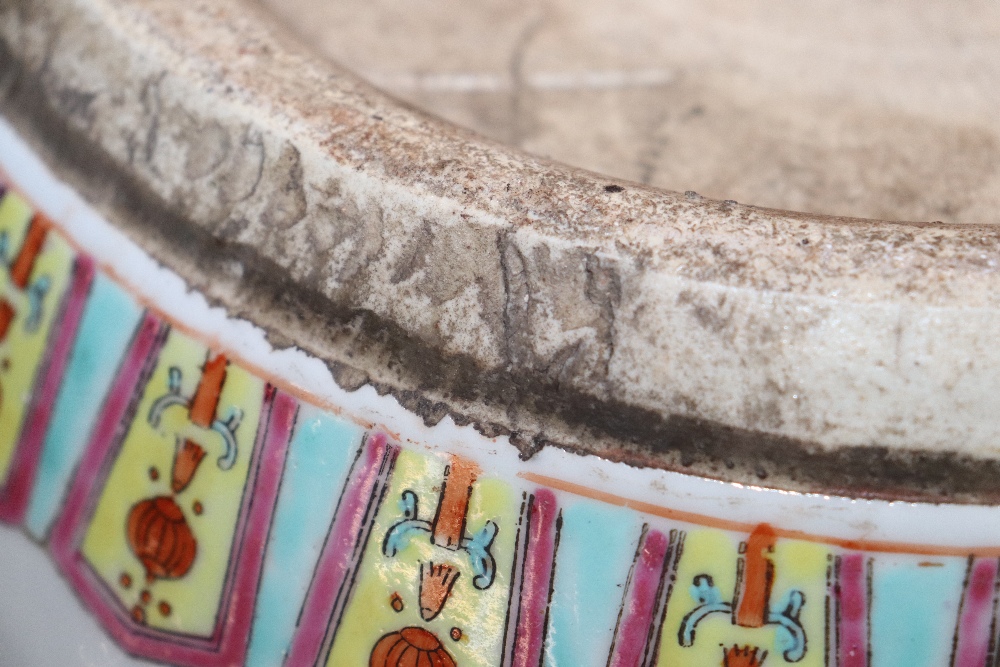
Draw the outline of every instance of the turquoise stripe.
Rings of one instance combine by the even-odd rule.
[[[246,667],[277,667],[282,664],[295,629],[299,612],[305,598],[315,566],[331,523],[351,465],[357,454],[364,431],[355,424],[327,414],[312,406],[304,405],[300,409],[294,434],[291,442],[264,565]]]
[[[556,573],[550,609],[543,665],[551,667],[565,667],[604,666],[607,661],[629,571],[632,565],[642,528],[642,520],[635,512],[590,501],[578,501],[564,509],[556,563]]]
[[[885,555],[875,559],[872,586],[871,624],[873,655],[871,667],[940,667],[948,664],[967,563],[965,558],[895,557]]]
[[[59,509],[73,473],[85,448],[105,397],[142,314],[142,309],[126,292],[105,276],[98,274],[95,278],[81,321],[44,443],[26,519],[26,527],[35,538],[44,540]]]

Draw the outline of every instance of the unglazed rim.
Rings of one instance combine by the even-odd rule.
[[[381,395],[371,384],[349,392],[338,384],[324,363],[299,349],[274,349],[266,331],[207,302],[201,293],[189,289],[183,278],[151,257],[55,176],[7,122],[0,118],[0,181],[46,215],[50,225],[77,251],[89,258],[94,270],[107,276],[142,307],[142,322],[160,322],[208,345],[286,396],[351,424],[379,439],[388,434],[392,442],[413,451],[444,457],[456,456],[513,483],[548,488],[566,496],[624,508],[650,517],[744,534],[762,524],[770,524],[778,537],[884,554],[997,558],[1000,552],[990,531],[970,531],[970,525],[988,525],[996,509],[991,505],[889,500],[794,492],[752,484],[732,483],[653,467],[633,468],[597,457],[585,457],[550,446],[524,461],[514,447],[503,447],[503,437],[485,438],[472,424],[458,424],[448,415],[431,426],[390,395]],[[28,531],[41,542],[49,541],[64,512],[54,512],[55,516],[32,526]],[[69,486],[90,493],[93,489],[78,465],[74,470]],[[86,503],[62,500],[63,506],[83,508]],[[81,456],[97,461],[102,457],[86,452]]]
[[[993,371],[1000,361],[992,335],[1000,318],[997,228],[847,219],[783,212],[647,188],[558,165],[515,151],[410,109],[304,50],[250,1],[226,0],[180,5],[141,0],[20,0],[0,8],[0,109],[58,173],[144,249],[230,313],[260,325],[276,347],[297,347],[325,361],[341,388],[390,394],[429,425],[449,416],[489,437],[508,437],[525,459],[548,446],[639,465],[780,488],[872,496],[996,503],[1000,393]]]

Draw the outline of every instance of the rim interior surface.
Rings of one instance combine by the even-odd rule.
[[[994,224],[1000,199],[1000,113],[1000,57],[1000,9],[995,3],[797,2],[793,0],[569,1],[561,0],[465,3],[455,0],[378,1],[264,0],[264,4],[318,51],[399,98],[508,145],[611,176],[677,191],[692,190],[711,198],[782,209],[867,218]]]

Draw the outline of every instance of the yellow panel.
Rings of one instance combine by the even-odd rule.
[[[417,534],[393,559],[382,554],[382,544],[388,531],[402,516],[400,499],[404,490],[413,490],[419,498],[418,509],[420,519],[432,519],[436,510],[445,466],[445,459],[403,451],[399,456],[389,490],[379,511],[352,597],[327,662],[328,667],[347,665],[368,665],[372,649],[382,635],[411,626],[421,627],[435,634],[449,653],[464,667],[491,666],[499,663],[508,599],[509,577],[513,562],[513,550],[522,495],[507,484],[495,479],[480,479],[474,486],[467,516],[467,533],[476,532],[490,519],[500,526],[492,548],[497,567],[496,580],[486,591],[476,590],[466,555],[430,545],[426,533]],[[441,615],[426,623],[420,618],[418,596],[420,561],[457,564],[461,572]],[[394,611],[391,602],[393,594],[398,594],[403,606],[401,612]],[[451,635],[454,627],[462,632],[457,642]]]
[[[789,646],[783,645],[775,624],[761,628],[746,628],[735,625],[731,613],[715,613],[706,617],[697,625],[693,645],[688,647],[681,646],[679,635],[683,619],[698,606],[693,583],[696,576],[704,574],[710,575],[723,601],[732,603],[735,592],[739,544],[749,537],[712,529],[698,529],[687,533],[674,590],[670,599],[661,641],[658,665],[662,667],[673,665],[722,665],[724,647],[753,645],[768,652],[767,665],[787,664],[782,654]],[[825,547],[811,543],[779,539],[770,557],[775,566],[775,577],[769,605],[772,612],[780,611],[792,589],[804,594],[805,602],[800,614],[800,620],[806,632],[807,648],[804,658],[794,664],[800,667],[815,667],[825,664],[825,602],[829,550]]]
[[[30,332],[28,326],[31,304],[27,293],[16,288],[10,282],[7,268],[0,269],[0,296],[13,306],[15,313],[6,338],[0,345],[0,483],[6,480],[25,417],[30,403],[35,382],[59,308],[68,285],[75,254],[66,241],[54,231],[50,231],[37,257],[29,279],[29,289],[40,280],[47,280],[49,285],[41,302],[41,317]],[[8,194],[0,204],[0,232],[7,235],[7,258],[10,262],[19,250],[24,238],[32,213],[26,202],[15,194]]]
[[[795,664],[800,667],[820,667],[825,664],[826,628],[826,618],[825,607],[827,591],[827,571],[830,564],[830,550],[828,546],[794,540],[778,540],[772,559],[775,566],[775,577],[771,599],[771,611],[779,611],[782,603],[792,590],[799,590],[806,600],[800,611],[800,621],[806,632],[807,650],[803,659]],[[772,651],[774,660],[768,660],[773,664],[782,664],[779,647],[775,646]]]
[[[0,201],[0,233],[7,233],[7,244],[8,260],[13,257],[22,244],[28,225],[33,214],[33,210],[28,202],[15,192],[8,192]]]
[[[137,412],[103,490],[83,543],[84,557],[128,610],[141,610],[146,623],[162,630],[208,637],[212,634],[215,624],[259,420],[264,388],[263,382],[235,365],[229,366],[216,414],[224,419],[235,406],[245,413],[236,435],[239,453],[232,468],[223,471],[216,461],[222,453],[222,439],[217,433],[191,425],[185,405],[167,409],[158,428],[154,429],[147,420],[153,402],[167,392],[169,367],[174,366],[182,370],[181,394],[188,398],[194,394],[207,353],[205,346],[180,333],[171,332],[139,404]],[[140,501],[159,496],[173,497],[197,541],[197,554],[189,571],[180,578],[146,581],[144,568],[127,543],[127,522],[130,511]],[[207,452],[189,486],[177,495],[170,489],[171,469],[176,446],[189,437],[203,446]]]

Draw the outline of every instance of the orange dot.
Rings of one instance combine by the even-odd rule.
[[[393,593],[390,599],[390,604],[394,611],[398,612],[397,613],[402,611],[404,607],[403,601],[401,597],[398,593]]]
[[[145,611],[139,606],[137,605],[132,608],[131,613],[132,618],[138,623],[143,624],[145,623]]]
[[[202,503],[199,501],[195,501],[193,505],[193,512],[197,515],[201,515],[204,510]]]
[[[463,634],[461,629],[457,627],[453,627],[450,631],[450,635],[453,640],[458,641],[462,639]]]
[[[170,605],[165,601],[161,601],[158,606],[158,609],[161,615],[165,617],[170,615],[172,610]]]
[[[132,580],[131,576],[127,573],[122,573],[120,577],[120,585],[124,588],[129,588],[132,584]]]
[[[143,590],[140,595],[140,600],[144,605],[149,603],[151,600],[151,593],[147,590]]]
[[[155,467],[150,467],[149,472],[149,476],[151,480],[155,481],[159,479],[159,470]]]
[[[0,368],[4,371],[10,370],[9,369],[11,365],[10,359],[5,357],[0,364]]]

